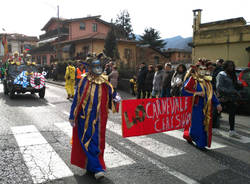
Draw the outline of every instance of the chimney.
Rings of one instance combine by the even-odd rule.
[[[194,10],[193,11],[193,16],[194,14],[193,21],[193,32],[198,31],[200,27],[201,21],[201,13],[202,9],[196,9]]]

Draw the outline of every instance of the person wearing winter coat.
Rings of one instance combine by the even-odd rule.
[[[111,83],[115,92],[117,89],[118,81],[119,73],[118,73],[116,65],[113,65],[112,70],[112,72],[108,75],[110,83]]]
[[[227,110],[229,114],[229,123],[230,127],[229,136],[237,138],[241,138],[239,134],[235,132],[235,117],[237,105],[237,101],[240,97],[240,93],[236,90],[239,90],[240,86],[238,83],[235,71],[235,65],[233,61],[228,60],[223,63],[223,67],[224,71],[222,71],[217,75],[216,80],[216,86],[218,97],[220,101]]]
[[[145,80],[147,72],[148,71],[145,63],[141,63],[140,66],[139,73],[137,77],[137,99],[138,99],[142,98],[140,97],[145,98],[145,89],[144,84],[145,86]]]
[[[175,96],[176,97],[181,96],[181,89],[184,82],[184,78],[187,70],[184,64],[179,64],[175,72],[172,77],[171,82],[171,96]]]
[[[150,98],[151,96],[153,85],[154,73],[155,73],[153,65],[149,65],[148,67],[148,71],[146,75],[145,84],[145,86],[146,98]]]
[[[163,77],[164,75],[163,66],[160,64],[159,63],[156,67],[156,71],[154,75],[153,84],[152,98],[160,97],[162,88]]]
[[[172,67],[171,63],[166,63],[165,66],[165,71],[163,79],[163,84],[162,88],[161,97],[171,97],[170,93],[171,87],[171,80],[174,73],[173,69],[172,71]]]

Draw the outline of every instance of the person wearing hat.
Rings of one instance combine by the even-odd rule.
[[[214,93],[213,88],[211,82],[211,76],[206,76],[207,70],[205,63],[202,61],[196,64],[196,66],[192,66],[185,76],[185,80],[184,85],[182,92],[183,96],[193,96],[194,100],[193,101],[193,107],[192,114],[191,125],[185,128],[183,137],[190,143],[194,141],[199,149],[203,150],[207,147],[211,147],[212,131],[212,115],[213,105],[219,112],[222,111],[222,107]]]
[[[87,171],[94,173],[95,178],[98,179],[103,178],[105,174],[106,168],[104,160],[105,138],[106,126],[108,115],[108,108],[111,108],[113,112],[117,112],[117,105],[120,100],[120,98],[114,90],[112,86],[108,80],[106,75],[103,74],[102,64],[105,59],[99,55],[96,57],[88,56],[87,60],[88,66],[88,72],[84,74],[80,81],[78,85],[71,108],[69,120],[73,128],[72,148],[71,157],[71,163],[83,169],[83,174],[86,174]]]
[[[71,64],[73,63],[69,62],[67,67],[66,70],[65,77],[64,75],[65,81],[65,87],[68,95],[67,99],[73,98],[74,93],[75,77],[75,67]]]
[[[86,71],[85,70],[84,64],[81,62],[80,61],[78,68],[77,66],[76,75],[76,86],[77,86],[83,75]]]
[[[28,61],[27,52],[28,51],[24,50],[21,56],[21,63],[25,63],[24,64]]]
[[[21,57],[20,59],[19,54],[16,50],[16,52],[14,52],[13,57],[13,63],[17,65],[20,65],[21,63]]]

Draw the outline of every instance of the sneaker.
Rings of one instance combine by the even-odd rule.
[[[86,169],[83,169],[82,174],[85,175],[86,175],[87,171]]]
[[[95,177],[96,179],[100,179],[104,177],[105,173],[103,172],[97,172],[99,173],[95,173]]]
[[[221,135],[220,131],[218,130],[220,129],[214,128],[212,130],[212,135]]]
[[[240,135],[233,130],[231,131],[230,129],[229,133],[229,137],[237,138],[240,139],[242,137]]]

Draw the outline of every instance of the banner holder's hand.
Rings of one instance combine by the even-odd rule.
[[[69,122],[73,128],[74,126],[75,128],[75,124],[74,120],[70,119],[69,118]]]

